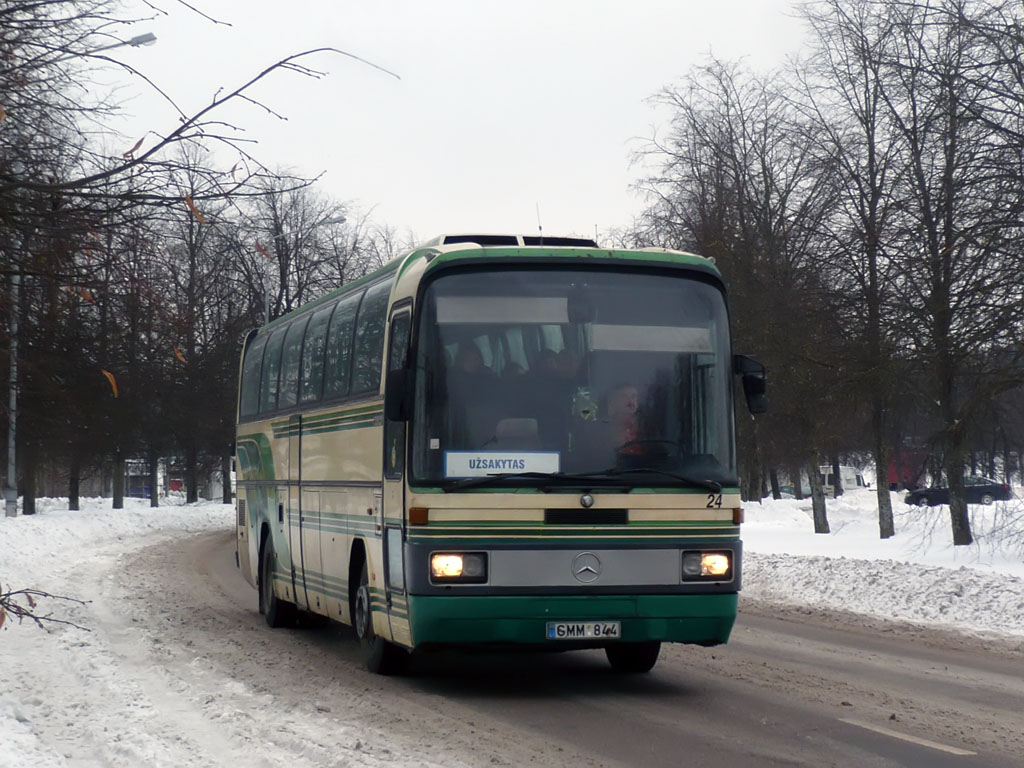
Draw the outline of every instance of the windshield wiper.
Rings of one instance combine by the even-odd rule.
[[[602,472],[592,473],[577,473],[524,471],[520,472],[496,473],[484,476],[464,478],[444,488],[445,493],[466,488],[484,486],[504,480],[515,479],[539,479],[557,481],[549,485],[538,486],[541,491],[546,492],[556,488],[564,489],[579,488],[588,489],[594,486],[594,482],[604,488],[627,488],[624,482],[608,483],[612,476]],[[576,481],[575,483],[565,481]]]
[[[567,477],[564,473],[558,472],[553,473],[533,471],[495,473],[484,476],[464,478],[444,488],[445,492],[466,488],[486,485],[503,480],[512,479],[559,479]]]
[[[722,488],[721,484],[714,480],[697,478],[649,467],[637,467],[635,468],[614,468],[601,471],[575,474],[559,472],[550,473],[533,471],[497,473],[479,477],[464,478],[444,488],[445,492],[487,485],[508,479],[545,479],[559,481],[584,481],[587,488],[591,485],[588,481],[605,481],[615,478],[621,478],[632,473],[646,473],[662,475],[681,482],[687,485],[696,486],[719,494]],[[555,485],[541,488],[546,491],[551,487],[572,487],[559,482]]]
[[[686,484],[696,486],[717,493],[722,491],[721,483],[710,479],[693,477],[651,467],[629,467],[627,468],[613,468],[594,474],[595,477],[605,476],[612,477],[619,477],[633,473],[642,473],[655,474],[677,480]]]

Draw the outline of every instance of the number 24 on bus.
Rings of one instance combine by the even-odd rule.
[[[607,250],[585,239],[489,235],[445,235],[247,335],[242,352],[237,420],[237,562],[245,578],[258,590],[260,611],[272,627],[331,620],[353,626],[367,668],[385,674],[401,671],[412,653],[447,647],[604,649],[613,669],[644,673],[654,667],[663,641],[713,646],[727,641],[735,619],[741,580],[740,501],[734,428],[734,375],[739,377],[751,413],[765,408],[765,369],[756,359],[731,353],[725,287],[712,261],[692,254],[660,249]]]

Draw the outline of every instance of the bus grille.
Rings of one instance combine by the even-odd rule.
[[[237,500],[237,525],[244,528],[246,525],[246,514],[245,512],[246,504],[245,500]]]

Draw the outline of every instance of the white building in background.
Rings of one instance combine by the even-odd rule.
[[[844,492],[857,489],[864,489],[869,487],[860,470],[852,466],[841,465],[839,468],[840,472],[840,481]],[[826,496],[834,496],[835,479],[832,466],[819,466],[819,470],[822,483]]]

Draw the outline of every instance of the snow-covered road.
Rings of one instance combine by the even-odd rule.
[[[839,688],[860,710],[882,717],[872,684],[859,685],[818,669],[797,672],[786,660],[793,638],[777,637],[778,628],[741,623],[729,651],[668,648],[651,681],[634,690],[608,681],[603,660],[528,662],[523,675],[489,677],[477,661],[470,665],[484,679],[452,696],[452,667],[441,667],[440,682],[380,679],[363,671],[345,629],[269,631],[255,610],[256,596],[229,563],[233,509],[220,504],[110,510],[98,499],[77,514],[62,510],[59,500],[44,504],[36,517],[0,520],[0,581],[89,600],[87,604],[43,604],[57,615],[90,628],[88,632],[63,626],[46,633],[28,624],[10,624],[0,635],[0,768],[31,766],[338,765],[548,765],[571,753],[577,765],[629,763],[617,751],[623,740],[609,720],[600,719],[608,703],[626,695],[637,717],[648,717],[651,743],[677,733],[654,728],[677,703],[666,694],[702,684],[708,689],[679,699],[707,696],[709,708],[732,680],[742,681],[744,699],[766,686],[824,707]],[[913,521],[918,510],[900,510],[903,534],[894,542],[876,542],[868,500],[831,501],[833,536],[810,535],[806,510],[799,501],[747,507],[745,604],[790,604],[795,616],[810,611],[814,625],[871,625],[886,617],[967,632],[966,647],[1001,649],[991,669],[1024,669],[1024,582],[1017,574],[1014,538],[999,534],[1013,509],[982,510],[981,514],[1001,516],[1000,527],[987,528],[979,517],[983,543],[969,552],[945,547],[931,517],[927,537]],[[927,701],[912,706],[915,728],[934,735],[998,750],[1012,746],[999,729],[1006,698],[1015,703],[1021,693],[984,666],[949,676],[949,682],[992,704],[977,724],[949,716],[955,705],[928,687],[928,662],[910,688]],[[862,675],[905,644],[934,639],[923,629],[901,635],[883,657],[864,651]],[[842,634],[799,640],[827,661],[827,646]],[[761,667],[757,644],[775,645],[782,661]],[[515,689],[507,700],[488,698],[489,686]],[[985,691],[968,691],[974,677],[993,681]],[[852,620],[828,615],[830,610],[852,611]],[[585,706],[572,688],[592,693]],[[807,712],[794,712],[794,720],[807,723]],[[594,748],[580,751],[581,735]],[[964,721],[959,734],[949,723]]]
[[[345,630],[270,632],[255,609],[255,591],[246,606],[225,598],[207,564],[206,541],[223,547],[233,519],[231,507],[213,507],[201,510],[170,510],[183,524],[180,528],[146,532],[148,520],[140,520],[138,529],[92,540],[101,546],[91,553],[83,550],[66,565],[50,554],[26,570],[36,576],[32,586],[55,593],[89,597],[86,605],[53,606],[62,617],[90,628],[88,632],[61,626],[46,634],[26,624],[9,627],[0,640],[3,665],[0,675],[0,766],[97,766],[316,766],[349,765],[469,766],[486,733],[467,740],[452,733],[447,721],[459,714],[440,714],[431,706],[380,695],[385,681],[364,671],[356,658],[337,651],[355,645],[338,640]],[[499,735],[489,747],[519,765],[537,759],[538,752]],[[431,748],[444,743],[444,751],[431,758]],[[319,667],[324,673],[319,681],[309,671]],[[133,514],[155,516],[167,514],[145,510]],[[46,524],[42,516],[28,524]]]

